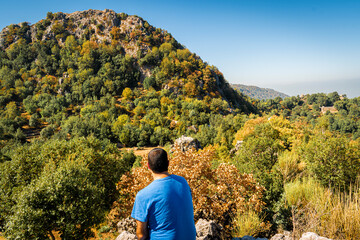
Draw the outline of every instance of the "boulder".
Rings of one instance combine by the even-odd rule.
[[[234,154],[239,150],[243,143],[243,141],[237,141],[234,148],[230,150],[230,153],[231,155]]]
[[[124,231],[114,240],[135,240],[137,239],[136,235],[133,234],[126,231]]]
[[[279,233],[273,236],[270,240],[293,240],[293,237],[291,236],[291,232],[287,231],[284,231],[284,233]]]
[[[219,225],[214,221],[213,220],[209,221],[203,219],[199,219],[196,224],[196,229],[197,235],[196,240],[220,240],[224,239],[224,237],[222,231],[222,227]]]
[[[315,233],[311,232],[307,232],[305,233],[304,233],[300,239],[301,240],[331,240],[331,239],[319,236]]]
[[[183,135],[183,136],[179,137],[181,138],[176,139],[174,144],[179,146],[181,150],[182,151],[184,152],[190,149],[195,148],[193,149],[197,150],[201,148],[201,146],[198,140],[191,137],[187,137]]]
[[[117,223],[117,228],[119,233],[126,232],[124,231],[128,232],[132,234],[136,234],[136,220],[130,217],[123,219]]]

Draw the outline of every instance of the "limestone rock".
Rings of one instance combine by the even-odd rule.
[[[135,240],[137,239],[136,235],[130,233],[126,231],[124,231],[114,240]]]
[[[230,150],[230,154],[234,154],[239,150],[243,143],[243,141],[237,141],[237,142],[234,148]]]
[[[130,217],[123,219],[117,223],[117,226],[118,232],[122,233],[122,232],[126,231],[132,234],[136,234],[136,220]]]
[[[179,138],[175,140],[175,145],[178,145],[180,147],[181,151],[185,152],[186,151],[193,148],[196,150],[200,149],[201,147],[201,146],[198,140],[191,137],[187,137],[183,135]]]
[[[279,233],[273,236],[270,240],[293,240],[293,236],[292,238],[291,233],[292,232],[286,231],[285,230],[283,234]]]
[[[311,232],[307,232],[305,233],[304,233],[300,239],[301,240],[331,240],[331,239],[319,236],[315,233]]]
[[[196,228],[197,236],[196,240],[220,240],[224,239],[222,232],[222,227],[219,225],[214,221],[213,220],[209,221],[203,219],[199,219],[195,226]]]

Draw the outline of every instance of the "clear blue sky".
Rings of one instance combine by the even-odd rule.
[[[26,1],[3,1],[0,11],[0,29],[10,24],[26,21],[34,23],[45,17],[48,11],[56,12],[61,11],[66,13],[90,9],[112,9],[117,12],[140,15],[152,25],[168,30],[178,41],[197,54],[205,61],[218,67],[229,82],[271,88],[278,90],[290,95],[296,95],[304,93],[325,92],[337,91],[341,94],[346,94],[350,97],[360,96],[360,0],[220,0],[216,1],[210,0],[175,1],[149,0],[73,0],[51,1],[40,0]]]

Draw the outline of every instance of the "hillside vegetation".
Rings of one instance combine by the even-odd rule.
[[[251,98],[233,90],[217,68],[209,65],[174,39],[170,33],[152,26],[142,18],[112,11],[87,10],[73,13],[48,13],[46,18],[32,25],[28,23],[14,24],[3,29],[0,36],[0,231],[9,239],[55,239],[56,235],[63,239],[87,239],[94,234],[92,230],[116,232],[116,222],[128,216],[136,192],[147,184],[151,179],[144,160],[125,150],[130,147],[161,146],[169,150],[175,139],[183,135],[198,138],[203,150],[183,152],[173,147],[170,155],[171,171],[186,178],[193,189],[195,217],[215,220],[222,225],[227,236],[270,236],[280,229],[292,230],[295,237],[307,230],[335,239],[359,239],[359,194],[355,187],[360,170],[360,97],[352,99],[333,93],[261,100]]]

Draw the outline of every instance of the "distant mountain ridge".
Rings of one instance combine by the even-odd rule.
[[[234,89],[238,90],[242,93],[252,98],[263,100],[269,99],[273,99],[277,97],[286,98],[290,96],[272,89],[266,88],[262,88],[255,86],[251,86],[239,84],[231,84],[231,85]]]

